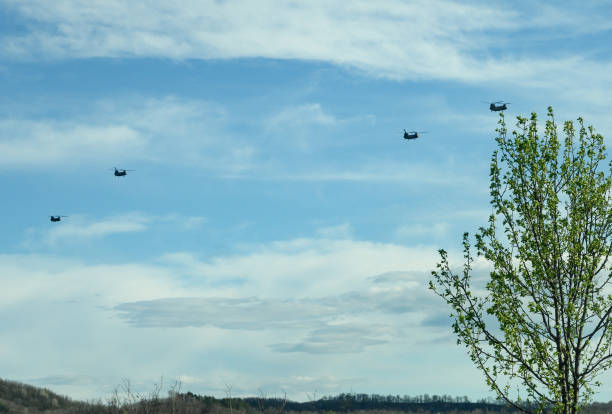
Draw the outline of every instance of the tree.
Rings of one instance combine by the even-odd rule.
[[[539,132],[537,115],[532,113],[531,118],[517,117],[517,129],[508,136],[503,112],[498,123],[497,150],[493,152],[490,167],[490,192],[493,211],[486,226],[478,228],[473,248],[468,232],[463,237],[464,266],[458,273],[450,267],[446,250],[439,250],[441,260],[432,273],[430,288],[451,306],[454,331],[491,389],[508,404],[525,413],[541,412],[550,407],[554,413],[573,414],[592,399],[594,387],[601,384],[594,378],[612,364],[611,343],[612,339],[610,282],[612,275],[609,259],[612,252],[612,209],[611,204],[612,164],[604,165],[606,154],[602,136],[578,119],[577,131],[571,121],[564,122],[564,143],[560,143],[553,111],[550,106],[544,132]],[[472,267],[476,258],[488,264],[489,275],[485,289],[477,294]],[[526,393],[526,398],[520,398],[519,387]],[[510,392],[516,384],[516,395]]]

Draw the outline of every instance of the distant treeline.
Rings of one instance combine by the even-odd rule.
[[[168,390],[167,397],[161,395],[161,385],[157,386],[148,394],[137,394],[130,391],[129,382],[106,401],[88,402],[74,401],[67,397],[60,396],[48,390],[12,381],[0,380],[0,414],[37,414],[42,413],[65,414],[210,414],[297,414],[301,413],[330,414],[351,412],[355,414],[432,414],[436,413],[455,414],[468,413],[475,414],[516,413],[498,401],[490,399],[482,399],[471,403],[467,397],[454,397],[423,394],[414,397],[393,395],[386,396],[375,394],[340,394],[300,403],[281,398],[250,397],[246,398],[218,398],[198,395],[191,392],[181,393],[176,386]],[[594,403],[585,409],[581,414],[597,414],[612,413],[612,402],[606,403]]]
[[[429,411],[444,412],[455,410],[462,411],[470,411],[478,409],[499,412],[505,410],[505,403],[491,399],[482,399],[475,402],[470,402],[467,396],[455,397],[448,395],[435,395],[423,394],[412,397],[407,395],[391,395],[342,393],[336,396],[326,396],[314,401],[302,402],[287,401],[278,398],[266,399],[253,397],[240,399],[253,408],[269,407],[278,409],[283,406],[285,410],[299,412],[307,411],[312,412],[343,412],[373,410],[384,410],[404,412],[412,412],[425,410]]]
[[[343,393],[336,396],[326,396],[316,400],[304,402],[297,402],[279,398],[248,397],[244,398],[231,398],[233,409],[251,414],[255,411],[261,413],[315,413],[328,414],[354,412],[358,414],[367,414],[418,413],[422,414],[433,413],[471,413],[475,414],[498,413],[518,413],[518,410],[506,406],[505,402],[491,398],[483,398],[472,403],[467,396],[455,397],[448,395],[433,395],[425,394],[413,396]],[[594,403],[585,408],[581,414],[612,414],[612,401],[605,403]],[[215,399],[209,396],[202,397],[191,393],[186,393],[191,398],[199,399],[210,402],[219,402],[228,409],[230,405],[230,398]]]

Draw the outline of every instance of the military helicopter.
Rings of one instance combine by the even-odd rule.
[[[511,104],[502,101],[498,101],[496,102],[490,103],[490,111],[502,111],[507,109],[507,105]]]
[[[57,222],[61,221],[61,218],[64,217],[70,217],[68,216],[61,215],[55,216],[52,215],[48,217],[50,217],[50,221],[53,222]]]
[[[403,138],[409,140],[416,139],[420,136],[417,134],[422,133],[426,133],[426,131],[415,131],[407,132],[404,128],[403,133]]]
[[[115,166],[114,168],[114,175],[118,177],[122,176],[126,176],[127,175],[127,171],[134,171],[136,170],[122,169],[117,169]]]

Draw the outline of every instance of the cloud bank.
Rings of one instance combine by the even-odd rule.
[[[11,338],[0,347],[3,373],[13,379],[34,379],[40,384],[90,397],[106,390],[128,374],[137,383],[153,382],[159,376],[191,378],[199,388],[193,392],[211,392],[224,381],[243,386],[281,386],[277,381],[282,377],[292,386],[294,395],[310,391],[316,378],[327,378],[326,384],[344,382],[343,378],[330,379],[341,366],[354,364],[352,356],[412,345],[417,331],[423,339],[443,334],[444,328],[422,325],[428,315],[437,315],[432,294],[426,289],[427,269],[435,255],[433,249],[334,239],[296,239],[250,246],[240,253],[202,260],[194,253],[180,252],[170,253],[153,263],[89,264],[73,260],[40,255],[0,255],[0,281],[5,288],[0,293],[0,309],[8,320],[2,331]],[[314,379],[306,382],[289,378],[287,368],[297,377]],[[244,354],[244,340],[251,345],[248,354]],[[91,371],[100,377],[98,382],[90,380]],[[303,355],[308,361],[290,357],[296,353]],[[353,367],[344,376],[357,375]],[[210,357],[201,359],[202,351]],[[32,353],[37,358],[25,358]]]
[[[551,86],[551,79],[562,77],[569,85],[575,77],[593,76],[603,82],[602,70],[610,67],[610,63],[593,60],[585,54],[556,54],[552,52],[544,56],[527,47],[514,48],[509,39],[515,39],[523,45],[537,41],[540,32],[553,39],[584,35],[587,22],[591,34],[605,32],[611,26],[602,11],[592,4],[576,9],[517,3],[510,7],[480,1],[460,2],[444,0],[407,2],[392,0],[373,3],[361,0],[352,2],[326,1],[295,2],[266,0],[255,3],[246,0],[227,2],[218,1],[166,3],[151,0],[139,3],[93,0],[85,7],[74,0],[61,0],[50,4],[42,0],[20,1],[4,0],[5,6],[21,18],[26,29],[19,34],[5,32],[0,39],[0,49],[4,56],[27,60],[45,58],[58,59],[104,57],[147,57],[181,59],[214,59],[255,58],[315,60],[358,69],[368,74],[396,79],[440,79],[467,82],[489,82],[508,81],[516,83]],[[529,31],[537,34],[529,38]]]

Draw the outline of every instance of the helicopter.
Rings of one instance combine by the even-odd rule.
[[[491,111],[502,111],[507,109],[507,105],[511,104],[506,102],[501,101],[497,101],[497,102],[490,103],[490,105],[489,107]]]
[[[126,176],[127,175],[127,171],[134,171],[136,170],[122,169],[117,169],[115,166],[114,168],[114,175],[118,177],[122,176]]]
[[[61,215],[55,216],[52,215],[48,217],[50,217],[50,221],[53,222],[57,222],[61,221],[61,218],[64,217],[70,217],[68,216]]]
[[[409,140],[416,139],[420,136],[417,134],[422,133],[426,133],[426,131],[415,131],[407,132],[404,128],[403,133],[403,138]]]

